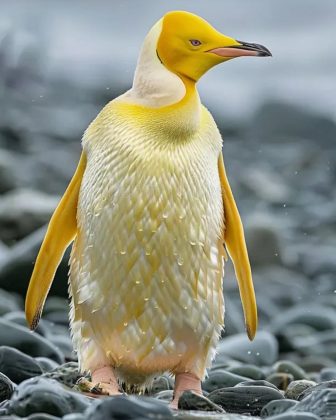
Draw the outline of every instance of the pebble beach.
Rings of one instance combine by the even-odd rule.
[[[275,97],[264,98],[244,120],[221,118],[221,109],[209,106],[224,137],[224,157],[229,178],[244,224],[256,292],[259,315],[259,329],[254,341],[250,342],[245,333],[243,316],[237,284],[231,264],[225,266],[224,288],[225,306],[225,326],[212,367],[202,384],[203,397],[187,391],[179,400],[179,410],[171,410],[167,404],[172,399],[173,379],[168,373],[156,378],[152,389],[143,395],[124,395],[115,397],[91,398],[81,391],[76,355],[73,351],[68,322],[69,305],[67,292],[68,250],[58,270],[38,328],[32,333],[27,326],[24,311],[24,299],[34,262],[49,220],[76,166],[80,152],[80,139],[83,131],[102,106],[127,87],[81,83],[73,77],[51,74],[47,78],[41,77],[45,70],[39,51],[29,45],[18,55],[9,42],[9,32],[3,32],[0,66],[0,103],[4,110],[0,115],[0,419],[56,420],[129,419],[241,420],[245,419],[296,420],[336,420],[336,169],[336,122],[332,115],[322,108],[318,109]]]

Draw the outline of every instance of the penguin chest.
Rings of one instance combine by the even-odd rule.
[[[199,340],[209,340],[223,323],[222,278],[222,254],[219,240],[223,226],[223,205],[217,169],[217,155],[213,148],[203,148],[196,142],[164,151],[150,143],[151,149],[145,144],[134,142],[130,150],[116,143],[107,148],[89,151],[87,168],[81,188],[78,211],[79,233],[73,250],[71,284],[75,305],[81,308],[82,321],[88,321],[95,336],[105,350],[126,355],[130,353],[135,357],[141,353],[143,357],[154,351],[170,353],[187,351],[185,347],[198,345]],[[91,326],[100,324],[99,329]]]

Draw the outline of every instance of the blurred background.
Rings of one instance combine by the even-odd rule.
[[[244,221],[257,292],[261,330],[267,331],[265,340],[275,344],[263,352],[246,352],[241,358],[257,364],[262,356],[272,358],[259,362],[269,364],[280,356],[293,360],[309,372],[332,366],[336,359],[336,189],[336,57],[335,50],[336,28],[336,0],[241,0],[173,1],[140,0],[88,1],[2,0],[0,19],[0,289],[0,314],[9,320],[24,323],[20,312],[32,267],[48,221],[77,164],[82,133],[104,104],[130,87],[141,42],[149,29],[167,10],[184,9],[201,15],[224,33],[245,41],[261,43],[272,51],[273,59],[239,58],[215,68],[200,81],[199,88],[202,100],[214,115],[224,137],[224,155],[231,184]],[[240,335],[245,327],[232,268],[228,266],[224,284],[226,303],[226,336]],[[46,306],[45,319],[67,327],[66,301],[52,296]],[[66,297],[67,255],[57,275],[51,294]],[[57,339],[53,339],[71,359],[71,344],[68,339]]]

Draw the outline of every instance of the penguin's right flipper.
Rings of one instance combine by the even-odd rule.
[[[39,252],[30,281],[26,297],[25,308],[26,318],[30,328],[34,330],[38,325],[46,298],[58,267],[66,249],[75,238],[77,231],[77,207],[80,188],[83,176],[86,166],[86,156],[83,151],[75,173],[62,198],[52,216],[44,239]]]

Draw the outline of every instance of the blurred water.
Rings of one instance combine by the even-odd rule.
[[[211,71],[200,83],[200,90],[205,102],[213,109],[220,108],[222,115],[238,118],[249,115],[263,99],[278,97],[290,102],[300,103],[336,116],[336,57],[334,46],[336,35],[336,0],[294,0],[210,0],[206,2],[186,0],[172,0],[168,2],[159,2],[155,0],[90,1],[76,0],[70,2],[63,0],[56,2],[41,0],[21,1],[1,0],[0,35],[9,32],[13,35],[13,48],[18,54],[25,45],[34,46],[41,54],[40,60],[45,64],[44,75],[48,78],[59,76],[74,79],[88,86],[120,86],[120,91],[130,85],[139,48],[146,33],[155,21],[168,10],[183,9],[202,15],[224,33],[246,41],[262,43],[272,51],[273,59],[262,59],[246,58],[232,61]]]

